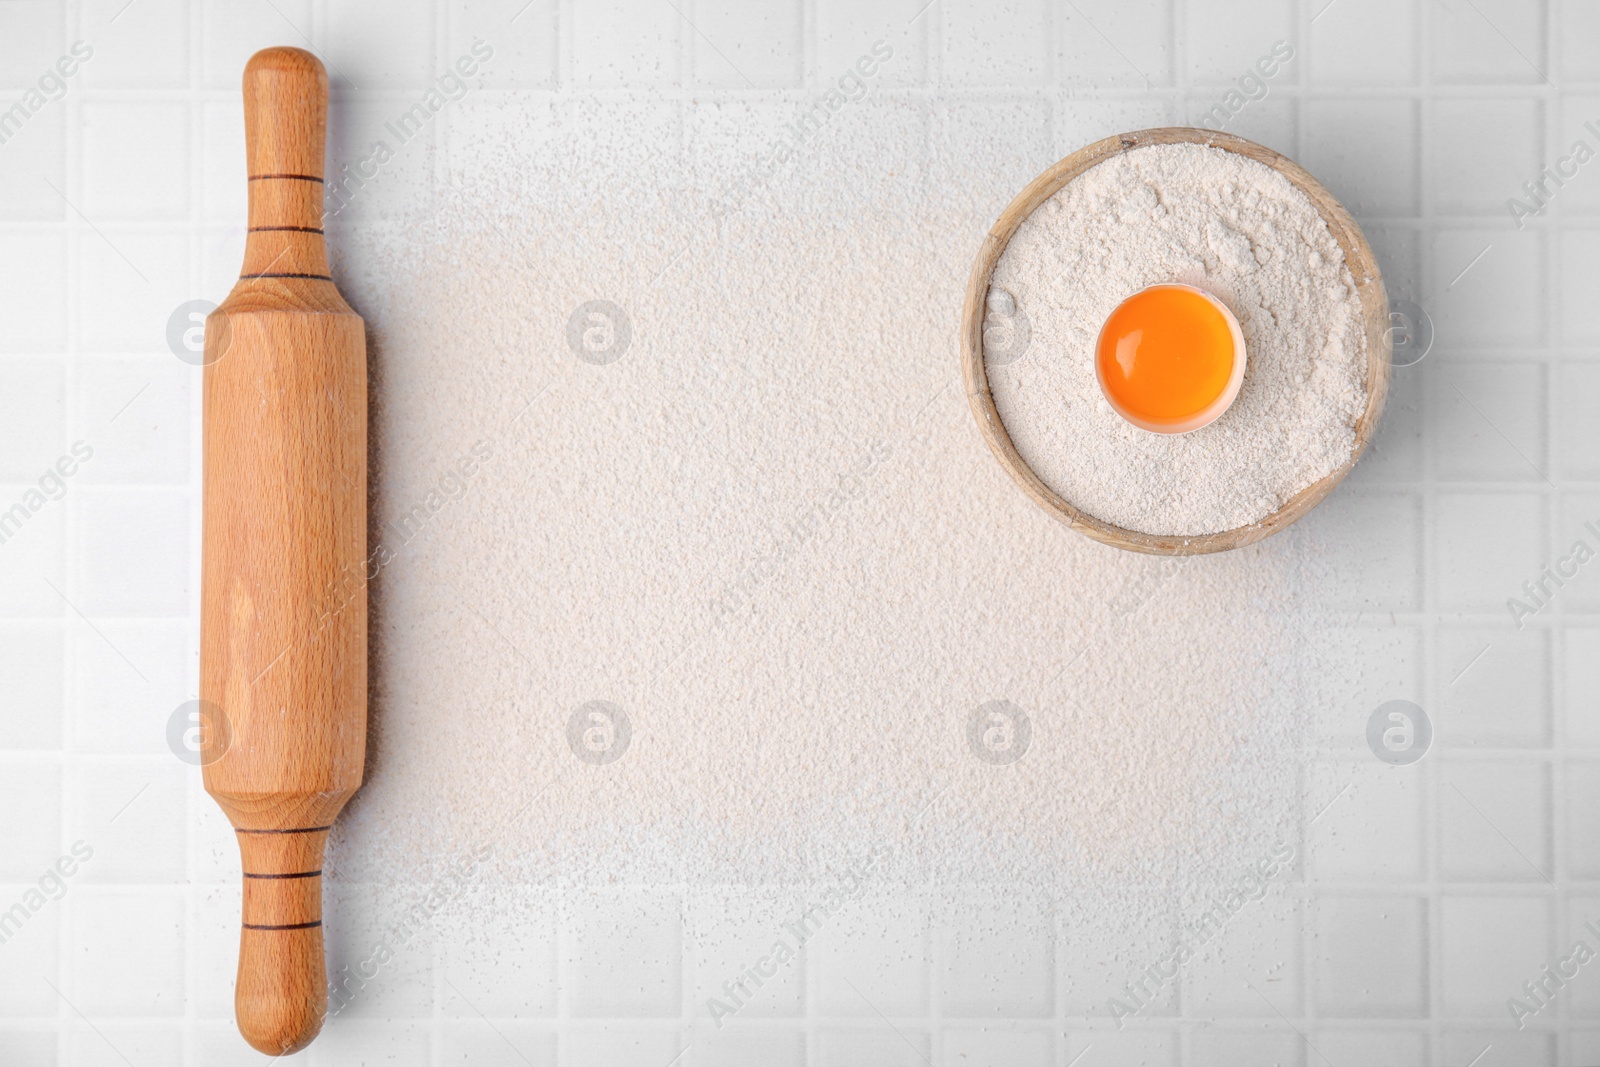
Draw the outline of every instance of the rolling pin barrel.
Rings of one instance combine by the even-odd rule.
[[[240,281],[207,322],[204,394],[204,524],[200,693],[213,718],[201,738],[205,785],[237,830],[244,880],[236,1013],[240,1032],[259,1051],[281,1056],[306,1046],[319,1030],[328,1008],[322,925],[323,851],[332,822],[362,780],[366,729],[367,668],[366,533],[366,363],[364,327],[331,282],[320,220],[328,80],[319,60],[299,49],[275,48],[256,53],[245,69],[243,85],[249,189],[249,231]]]

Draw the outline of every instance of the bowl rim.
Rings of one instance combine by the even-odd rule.
[[[1240,390],[1248,359],[1247,348],[1238,319],[1222,300],[1214,294],[1200,287],[1186,283],[1169,281],[1153,283],[1129,295],[1118,306],[1117,310],[1140,295],[1158,289],[1177,289],[1197,295],[1216,308],[1228,328],[1233,354],[1229,375],[1221,392],[1205,408],[1184,418],[1163,422],[1150,420],[1128,410],[1112,393],[1107,384],[1101,352],[1106,329],[1115,312],[1108,316],[1097,335],[1093,354],[1097,383],[1104,398],[1116,413],[1133,426],[1151,433],[1168,436],[1181,436],[1200,429],[1214,421],[1231,407]]]
[[[1084,146],[1055,163],[1027,184],[1001,213],[982,241],[967,285],[961,323],[963,376],[970,406],[986,443],[1004,468],[1038,505],[1061,522],[1102,543],[1127,550],[1160,555],[1195,555],[1229,550],[1257,542],[1295,523],[1321,501],[1345,477],[1369,445],[1386,403],[1391,367],[1392,345],[1387,294],[1371,247],[1349,212],[1312,175],[1286,156],[1247,139],[1219,131],[1190,127],[1161,127],[1113,135]],[[1072,505],[1046,484],[1020,456],[999,415],[991,393],[984,359],[982,334],[986,303],[993,271],[1018,227],[1034,210],[1078,176],[1112,156],[1148,146],[1175,143],[1201,144],[1236,153],[1274,168],[1310,199],[1342,250],[1361,302],[1367,343],[1367,405],[1355,424],[1355,448],[1340,467],[1303,489],[1259,522],[1220,532],[1195,536],[1151,534],[1116,526]]]

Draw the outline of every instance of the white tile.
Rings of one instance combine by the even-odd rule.
[[[39,618],[59,618],[68,610],[59,591],[64,583],[62,576],[62,545],[66,509],[60,504],[44,500],[34,487],[6,487],[0,501],[0,553],[0,617]]]
[[[947,1028],[943,1034],[942,1047],[946,1060],[976,1067],[1046,1067],[1057,1062],[1053,1055],[1052,1036],[1048,1031],[1038,1030]]]
[[[188,802],[187,767],[168,755],[135,763],[81,764],[69,774],[69,820],[66,834],[69,841],[83,840],[93,851],[93,858],[85,861],[78,880],[88,883],[180,883],[186,880],[186,835]]]
[[[1442,694],[1442,713],[1434,720],[1435,742],[1443,746],[1544,747],[1551,739],[1551,659],[1548,633],[1536,630],[1441,627],[1438,634],[1436,692]]]
[[[871,1029],[824,1028],[817,1037],[817,1067],[925,1067],[929,1061],[929,1036],[926,1030],[916,1026],[900,1026],[897,1033],[886,1028],[880,1023]]]
[[[1360,491],[1341,485],[1299,524],[1321,558],[1314,584],[1327,607],[1333,610],[1364,611],[1408,610],[1420,605],[1420,520],[1418,499],[1408,494]],[[1383,532],[1381,539],[1373,537],[1374,530]]]
[[[1504,215],[1508,198],[1520,195],[1521,183],[1537,174],[1542,164],[1543,110],[1538,100],[1464,99],[1435,100],[1424,132],[1431,149],[1428,165],[1435,210],[1444,214]]]
[[[1600,761],[1574,760],[1568,764],[1564,772],[1565,788],[1564,808],[1566,824],[1566,838],[1563,849],[1567,870],[1571,877],[1589,880],[1600,880]],[[1600,926],[1600,915],[1593,916]]]
[[[1428,1045],[1426,1031],[1393,1030],[1388,1028],[1368,1030],[1322,1028],[1310,1036],[1318,1052],[1336,1064],[1359,1063],[1366,1067],[1412,1067],[1429,1062],[1427,1053]]]
[[[718,894],[692,900],[688,936],[693,946],[690,1000],[697,1016],[711,1013],[713,998],[719,1003],[717,1019],[726,1020],[721,1011],[731,1011],[738,1020],[802,1016],[805,1009],[806,972],[818,941],[838,939],[838,932],[827,933],[837,919],[832,917],[801,946],[796,935],[783,928],[784,920],[792,920],[807,908],[803,895],[776,899],[760,898],[741,908]]]
[[[360,1063],[380,1063],[388,1067],[431,1067],[430,1022],[421,1020],[399,1018],[378,1020],[356,1019],[340,1019],[333,1025],[326,1026],[309,1050],[309,1063],[317,1067],[340,1067]]]
[[[1467,1064],[1476,1056],[1482,1057],[1476,1067],[1520,1067],[1524,1064],[1541,1064],[1567,1062],[1556,1060],[1553,1033],[1537,1031],[1531,1026],[1521,1032],[1510,1029],[1510,1017],[1503,1004],[1497,1013],[1482,1012],[1483,1017],[1493,1019],[1503,1025],[1483,1029],[1455,1028],[1442,1029],[1434,1043],[1439,1062],[1446,1064]]]
[[[221,887],[208,887],[197,893],[193,920],[188,923],[187,930],[195,945],[195,972],[194,995],[195,1007],[201,1018],[233,1020],[234,1002],[234,986],[238,965],[239,933],[242,916],[242,895],[241,880],[236,859],[231,883]]]
[[[1548,421],[1546,405],[1546,367],[1525,363],[1457,362],[1448,366],[1434,365],[1427,375],[1433,402],[1436,471],[1443,480],[1523,481],[1542,482],[1547,468],[1545,438]]]
[[[243,227],[246,223],[248,204],[248,179],[241,103],[237,99],[224,102],[206,102],[201,110],[201,168],[200,191],[205,218],[216,223]]]
[[[1585,893],[1572,896],[1567,902],[1565,920],[1561,925],[1552,958],[1548,962],[1554,975],[1564,971],[1569,980],[1557,995],[1567,1001],[1568,1019],[1592,1021],[1600,1014],[1600,983],[1591,982],[1593,957],[1584,963],[1572,958],[1580,953],[1577,947],[1581,941],[1592,953],[1600,943],[1600,896]],[[1573,978],[1572,973],[1575,963],[1578,968],[1578,975]],[[1546,1016],[1547,1008],[1539,1016]]]
[[[916,104],[883,96],[875,83],[870,95],[838,113],[827,126],[826,133],[806,145],[784,171],[780,171],[769,185],[780,213],[794,205],[804,210],[822,211],[823,192],[814,185],[796,180],[798,175],[811,170],[823,170],[850,184],[866,201],[882,205],[888,210],[909,210],[922,197],[931,119],[927,109]]]
[[[1421,480],[1426,444],[1425,386],[1426,372],[1419,367],[1400,367],[1394,369],[1383,415],[1376,435],[1367,450],[1349,476],[1349,484],[1353,487],[1415,483]],[[1391,293],[1397,293],[1395,282],[1389,278],[1385,267]]]
[[[63,631],[58,623],[0,623],[0,675],[7,680],[0,692],[0,736],[6,739],[5,747],[11,749],[58,749],[62,743],[63,666],[64,652]]]
[[[1284,41],[1293,46],[1296,38],[1293,28],[1292,7],[1269,0],[1196,0],[1187,6],[1187,51],[1190,80],[1202,84],[1230,83],[1251,71],[1259,57],[1270,53],[1275,42]]]
[[[415,117],[406,120],[411,104],[404,101],[357,98],[330,117],[325,226],[332,235],[339,226],[358,227],[381,220],[417,217],[432,211],[434,187],[432,159],[440,134],[438,117],[430,115],[426,123]],[[372,161],[375,144],[381,141],[392,149],[389,161],[380,166]],[[330,244],[338,246],[338,238],[330,236]],[[394,131],[404,132],[404,141]],[[370,180],[362,175],[376,173]]]
[[[8,325],[0,334],[0,351],[47,353],[64,349],[67,302],[66,269],[66,239],[63,232],[42,230],[0,230],[0,237],[9,253],[0,259],[0,320]]]
[[[1304,1051],[1303,1038],[1284,1028],[1239,1030],[1215,1027],[1197,1030],[1189,1035],[1185,1063],[1191,1067],[1282,1067],[1301,1064]]]
[[[449,986],[442,1006],[447,1015],[477,1018],[477,1012],[499,1019],[554,1016],[558,997],[556,925],[549,903],[517,887],[485,886],[470,887],[460,907],[480,917],[471,939],[444,938],[444,974]],[[492,942],[493,952],[484,950]]]
[[[167,724],[175,708],[191,699],[193,667],[188,619],[161,622],[102,620],[96,623],[97,631],[81,625],[69,628],[69,682],[67,697],[71,726],[70,746],[77,752],[171,756],[167,743]]]
[[[200,388],[200,374],[190,365],[170,355],[117,359],[86,357],[77,362],[74,389],[77,408],[73,422],[74,436],[92,441],[94,459],[83,466],[80,477],[83,484],[148,484],[183,485],[189,481],[193,404],[192,392]]]
[[[196,798],[190,809],[190,832],[194,879],[199,884],[237,888],[241,860],[236,833],[221,809],[208,798],[204,801]]]
[[[561,1063],[566,1067],[606,1067],[626,1063],[668,1063],[682,1054],[687,1038],[679,1034],[659,1029],[645,1030],[612,1026],[602,1030],[573,1030],[564,1035],[561,1044]]]
[[[1549,767],[1543,763],[1521,762],[1456,761],[1445,762],[1440,797],[1440,867],[1442,876],[1453,881],[1528,882],[1544,886],[1552,876]]]
[[[1401,626],[1351,627],[1323,624],[1312,618],[1298,624],[1295,658],[1299,672],[1297,698],[1308,712],[1309,739],[1330,750],[1359,751],[1364,745],[1365,720],[1373,708],[1400,695],[1414,701],[1420,699],[1420,656],[1419,633]]]
[[[1565,228],[1560,236],[1560,320],[1562,337],[1569,343],[1592,342],[1600,338],[1600,311],[1591,297],[1600,281],[1600,230],[1582,230]]]
[[[406,883],[353,881],[344,877],[324,878],[325,931],[330,995],[330,1014],[355,1031],[383,1021],[424,1018],[434,1014],[435,988],[446,989],[438,980],[435,963],[441,938],[441,920],[437,913],[427,915],[425,906],[433,887]],[[412,910],[424,906],[422,915]],[[325,871],[334,865],[324,861]]]
[[[922,47],[920,33],[926,19],[908,35],[898,32],[900,27],[908,25],[922,7],[924,0],[883,0],[871,4],[850,0],[815,0],[816,46],[813,76],[819,84],[831,82],[866,57],[876,69],[875,78],[886,85],[901,86],[921,84],[926,74],[926,49]],[[887,60],[880,62],[871,53],[878,41],[894,54]]]
[[[974,909],[953,914],[940,924],[939,936],[944,949],[938,975],[939,1001],[944,1017],[1004,1017],[1017,1018],[1047,1016],[1053,1011],[1055,962],[1053,924],[1047,911],[1024,901],[1016,901],[1003,915],[992,910]]]
[[[436,59],[434,43],[434,0],[354,0],[326,8],[324,15],[324,59],[328,65],[330,85],[338,90],[426,90],[446,64]]]
[[[1544,554],[1545,528],[1542,497],[1524,493],[1478,494],[1462,492],[1440,492],[1435,501],[1437,576],[1440,603],[1447,609],[1504,611],[1506,598],[1516,594],[1523,581],[1537,574]]]
[[[1600,81],[1600,54],[1585,46],[1585,42],[1596,38],[1600,31],[1600,4],[1593,0],[1568,0],[1560,6],[1560,30],[1558,46],[1560,81],[1564,85],[1576,81]],[[1553,74],[1551,80],[1558,80]]]
[[[0,483],[22,485],[35,482],[50,470],[65,450],[64,399],[65,374],[61,360],[38,358],[0,359],[0,373],[7,386],[0,394]]]
[[[1553,368],[1553,394],[1556,432],[1551,477],[1559,482],[1564,479],[1600,480],[1600,421],[1592,417],[1593,412],[1600,409],[1600,363],[1564,363]]]
[[[65,104],[59,101],[45,105],[18,128],[7,121],[0,130],[5,136],[0,154],[0,185],[7,193],[0,200],[0,221],[60,221],[67,217],[69,209],[62,196],[67,190],[66,167],[66,126],[68,114]]]
[[[587,86],[672,86],[680,83],[679,35],[692,32],[671,5],[653,3],[648,0],[602,0],[574,8],[572,67],[577,84]]]
[[[556,1033],[505,1020],[487,1021],[475,1017],[471,1020],[441,1027],[437,1037],[437,1064],[471,1067],[555,1067],[557,1060],[557,1037]]]
[[[1166,974],[1171,967],[1165,963],[1177,943],[1186,938],[1192,945],[1215,935],[1214,925],[1206,923],[1203,901],[1191,902],[1192,911],[1183,923],[1178,916],[1179,903],[1163,899],[1150,908],[1150,913],[1136,937],[1091,923],[1063,922],[1060,926],[1057,952],[1059,993],[1066,1015],[1101,1024],[1130,1009],[1145,1020],[1176,1018],[1182,1012],[1181,976]]]
[[[1059,110],[1053,115],[1056,141],[1051,153],[1059,158],[1102,138],[1123,132],[1189,122],[1188,111],[1180,102],[1163,99],[1102,99],[1085,98],[1074,101],[1074,107]]]
[[[184,616],[189,608],[189,501],[185,493],[157,490],[119,490],[84,487],[76,500],[75,519],[80,538],[76,554],[80,593],[75,606],[92,618],[111,616]]]
[[[60,909],[57,902],[70,888],[57,871],[55,878],[45,874],[42,881],[0,889],[0,903],[6,917],[0,954],[0,1018],[11,1016],[54,1017],[60,1001],[48,982],[60,985]],[[18,904],[29,914],[19,921],[17,909]],[[4,1057],[4,1039],[0,1037],[0,1057]],[[44,900],[36,911],[30,910],[43,896]]]
[[[1171,84],[1173,76],[1172,35],[1172,5],[1162,0],[1143,0],[1139,2],[1109,3],[1102,1],[1063,6],[1054,14],[1063,21],[1065,43],[1057,64],[1064,82],[1075,87],[1112,87],[1144,88]]]
[[[1571,1026],[1568,1030],[1568,1054],[1573,1062],[1600,1062],[1600,1030],[1590,1029]]]
[[[1309,99],[1304,105],[1304,146],[1299,160],[1356,216],[1412,216],[1418,211],[1419,173],[1417,104],[1408,99],[1333,99]]]
[[[706,187],[715,211],[735,214],[766,203],[775,188],[788,184],[789,173],[781,163],[764,183],[741,164],[754,158],[769,158],[776,144],[792,146],[795,142],[791,126],[799,109],[773,101],[729,97],[698,105],[684,113],[685,160],[693,176]],[[815,141],[801,149],[810,158],[820,146]]]
[[[1257,142],[1293,158],[1299,155],[1298,142],[1298,110],[1290,97],[1279,94],[1250,104],[1230,116],[1227,122],[1218,127],[1228,132]],[[1216,107],[1216,100],[1201,100],[1190,105],[1191,121],[1210,125],[1210,119],[1204,114],[1197,114],[1203,109]]]
[[[225,0],[198,0],[201,10],[201,34],[200,67],[206,87],[231,90],[239,89],[245,64],[254,53],[263,48],[288,44],[302,49],[308,45],[302,33],[309,32],[313,24],[311,0],[273,0],[273,4],[241,5]]]
[[[573,107],[571,120],[575,143],[570,147],[576,164],[605,172],[636,167],[647,172],[656,167],[672,168],[689,164],[682,147],[686,122],[683,109],[677,102],[659,100],[646,96],[621,101],[605,100],[580,100]],[[676,246],[666,254],[676,254]],[[641,236],[633,230],[635,240]]]
[[[1089,1057],[1091,1049],[1094,1058],[1092,1062],[1103,1067],[1175,1067],[1178,1061],[1179,1038],[1177,1033],[1168,1031],[1137,1031],[1129,1028],[1122,1031],[1096,1030],[1068,1034],[1065,1043],[1065,1062],[1071,1064],[1073,1056]]]
[[[1544,340],[1544,236],[1531,228],[1523,232],[1500,230],[1445,230],[1435,236],[1432,253],[1433,269],[1426,299],[1418,300],[1429,309],[1436,332],[1436,352],[1428,359],[1435,360],[1457,345],[1536,345]]]
[[[1020,87],[1046,84],[1050,76],[1051,27],[1052,13],[1044,0],[944,0],[937,11],[929,13],[941,19],[940,81],[945,85],[965,87],[989,86]]]
[[[103,1016],[169,1016],[183,1013],[185,997],[184,966],[185,923],[183,894],[180,890],[118,889],[94,886],[75,886],[69,899],[72,920],[67,924],[69,956],[68,983],[63,990],[80,1011],[92,1018]]]
[[[1557,609],[1568,612],[1590,613],[1600,609],[1600,567],[1594,564],[1593,555],[1600,555],[1600,494],[1569,492],[1562,494],[1552,541],[1545,562],[1549,568],[1527,578],[1531,589],[1519,591],[1528,607],[1538,607],[1526,594],[1533,591],[1546,599],[1546,606],[1538,613],[1545,616]],[[1591,556],[1586,562],[1580,559],[1587,554]]]
[[[1564,642],[1565,671],[1561,683],[1561,700],[1568,744],[1590,747],[1600,747],[1600,629],[1574,626],[1565,630],[1560,639]]]
[[[1313,994],[1319,1014],[1330,1016],[1414,1017],[1426,1013],[1428,997],[1426,902],[1418,898],[1398,896],[1327,896],[1314,901],[1313,910],[1316,934],[1311,965]]]
[[[1298,904],[1293,898],[1273,897],[1253,905],[1248,919],[1226,925],[1215,942],[1201,949],[1183,970],[1183,1014],[1202,1018],[1276,1016],[1280,1013],[1293,1017],[1303,1015],[1300,942],[1303,926]]]
[[[84,62],[81,75],[85,85],[96,90],[136,88],[181,88],[189,85],[189,6],[186,0],[166,0],[128,5],[125,0],[85,0],[79,19],[79,34],[95,49],[91,59]]]
[[[0,835],[8,844],[0,856],[0,880],[18,883],[33,882],[50,869],[60,854],[61,824],[61,773],[56,765],[30,762],[6,765],[0,775]]]
[[[87,351],[139,352],[170,354],[166,336],[167,323],[175,307],[195,297],[190,285],[188,238],[181,233],[121,228],[107,224],[97,233],[85,231],[78,241],[81,298],[79,311],[82,347]]]
[[[1544,47],[1546,14],[1544,0],[1437,0],[1430,17],[1434,74],[1442,82],[1463,83],[1544,83],[1548,74]]]
[[[841,914],[830,925],[827,932],[809,944],[807,961],[816,970],[817,1010],[828,1017],[874,1015],[873,1006],[892,1017],[917,1017],[928,1012],[931,959],[927,917],[915,900],[879,898],[865,903],[862,908]]]
[[[1548,958],[1552,935],[1550,907],[1546,900],[1534,897],[1469,897],[1445,895],[1440,901],[1440,985],[1444,1010],[1450,1015],[1498,1018],[1505,1010],[1505,999],[1526,979],[1534,977]]]
[[[722,88],[792,88],[800,86],[803,77],[802,14],[799,0],[778,0],[759,5],[744,4],[729,0],[699,0],[694,5],[693,71],[696,84]]]
[[[1571,157],[1578,141],[1582,141],[1592,150],[1596,148],[1596,135],[1587,128],[1590,122],[1600,125],[1600,95],[1592,91],[1588,93],[1569,92],[1562,95],[1558,111],[1559,121],[1551,146],[1551,158],[1542,162],[1553,167],[1559,165],[1563,157]],[[1591,218],[1600,212],[1600,189],[1594,179],[1595,159],[1580,166],[1577,177],[1554,189],[1553,203],[1557,205],[1554,209],[1563,218]],[[1524,192],[1522,199],[1530,207],[1534,206]],[[1539,175],[1528,174],[1524,180],[1532,180]],[[1574,163],[1568,163],[1564,169],[1570,171]],[[1565,40],[1571,40],[1570,35],[1563,35]]]
[[[451,9],[451,45],[446,58],[459,75],[465,70],[474,72],[465,76],[469,83],[495,89],[554,89],[559,81],[560,6],[552,2],[536,2],[514,8],[509,19],[505,4],[494,0],[465,0]],[[480,57],[485,51],[492,53],[480,62]],[[479,54],[471,52],[476,44]]]
[[[1327,85],[1410,85],[1416,81],[1418,24],[1416,0],[1338,0],[1337,4],[1324,1],[1314,6],[1309,23],[1309,71],[1312,82],[1319,87]]]
[[[145,101],[121,103],[96,101],[82,107],[81,133],[83,145],[83,214],[97,227],[109,222],[184,219],[189,213],[189,106]]]
[[[52,0],[17,0],[7,5],[5,11],[5,34],[0,39],[0,89],[25,89],[37,87],[37,79],[51,69],[59,56],[66,51],[68,42],[65,36],[66,8]]]
[[[604,908],[583,909],[568,919],[571,950],[563,961],[561,984],[568,994],[570,1010],[578,1016],[678,1016],[682,1006],[682,960],[681,901],[671,895],[636,893],[606,899]]]
[[[1321,882],[1415,881],[1423,877],[1424,845],[1425,780],[1415,767],[1395,767],[1368,757],[1354,766],[1338,765],[1314,769],[1311,784],[1314,810],[1307,831],[1307,864],[1311,879]]]
[[[1392,298],[1401,298],[1426,306],[1431,300],[1428,284],[1422,269],[1424,236],[1409,227],[1377,221],[1363,221],[1362,225],[1382,272],[1385,285]],[[1395,380],[1414,378],[1417,373],[1415,368],[1396,368]]]
[[[732,1029],[698,1034],[693,1045],[682,1061],[686,1067],[744,1067],[751,1064],[775,1067],[807,1067],[805,1033],[795,1028],[786,1028],[781,1030],[753,1031]]]
[[[970,168],[973,160],[984,160],[985,186],[992,180],[991,188],[975,187],[987,194],[976,209],[985,216],[997,215],[1019,190],[1054,160],[1055,152],[1051,145],[1051,107],[1045,100],[1027,98],[933,107],[929,128],[930,166],[936,171]]]
[[[0,1054],[8,1065],[19,1067],[58,1067],[56,1033],[35,1028],[21,1029],[0,1029]]]
[[[156,1027],[144,1020],[133,1023],[114,1022],[93,1024],[82,1019],[76,1019],[67,1026],[64,1038],[66,1061],[77,1067],[126,1067],[130,1063],[179,1063],[184,1055],[184,1038],[182,1026],[176,1023]]]

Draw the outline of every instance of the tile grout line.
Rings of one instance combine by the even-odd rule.
[[[63,375],[63,427],[75,426],[77,417],[76,392],[80,338],[79,323],[82,302],[81,269],[77,232],[79,224],[73,212],[63,211],[67,294],[64,329],[66,348]],[[57,778],[59,800],[58,847],[67,843],[68,828],[77,816],[70,787],[72,742],[76,729],[78,686],[74,685],[78,645],[69,616],[62,624],[63,701],[62,732]],[[63,139],[64,154],[63,185],[81,202],[82,176],[83,102],[76,98],[67,101],[66,119],[69,125]],[[60,559],[62,585],[78,600],[72,561],[77,540],[79,501],[73,498],[64,512]],[[72,1019],[65,996],[57,997],[57,1055],[61,1055],[61,1045],[72,1041]],[[60,916],[61,945],[73,945],[77,932],[76,900],[63,903]],[[61,26],[75,28],[67,34],[75,41],[83,33],[81,4],[72,1],[64,8]],[[76,968],[60,956],[54,961],[58,981],[76,997]]]
[[[1418,271],[1430,293],[1437,293],[1435,245],[1437,237],[1433,175],[1434,76],[1432,54],[1434,12],[1425,2],[1418,2],[1416,72],[1421,93],[1418,105],[1418,135],[1417,206],[1423,225],[1419,232]],[[1430,1056],[1439,1064],[1441,999],[1439,986],[1442,921],[1438,900],[1440,783],[1437,758],[1423,769],[1422,874],[1427,884],[1424,898],[1425,924],[1428,932],[1426,989]],[[1418,547],[1423,611],[1433,620],[1437,615],[1436,573],[1437,506],[1436,405],[1432,380],[1424,380],[1423,433],[1429,444],[1422,457],[1423,482],[1418,502],[1421,513],[1421,535]],[[1423,698],[1439,718],[1437,674],[1439,641],[1437,621],[1428,622],[1421,633],[1424,669],[1421,681]]]

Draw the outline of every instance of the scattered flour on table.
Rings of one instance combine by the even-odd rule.
[[[1140,148],[1108,159],[1073,180],[1021,223],[994,269],[990,301],[1009,311],[1003,291],[1028,320],[1032,339],[1020,357],[998,348],[985,351],[995,405],[1021,457],[1065,500],[1106,522],[1152,534],[1198,536],[1259,522],[1302,489],[1341,467],[1355,448],[1354,426],[1365,406],[1366,343],[1360,301],[1342,252],[1312,202],[1280,174],[1258,161],[1211,146],[1176,144]],[[1209,426],[1182,436],[1163,436],[1132,427],[1112,410],[1097,387],[1092,350],[1101,325],[1118,303],[1141,288],[1161,282],[1182,282],[1202,287],[1224,301],[1240,322],[1248,354],[1245,380],[1233,406]]]
[[[1102,547],[1051,522],[995,466],[960,395],[955,322],[973,249],[1003,198],[979,143],[960,149],[930,186],[895,169],[918,151],[917,124],[866,124],[721,212],[711,182],[686,182],[678,138],[649,126],[650,105],[609,104],[602,124],[552,128],[540,115],[484,108],[482,136],[452,144],[461,177],[424,215],[350,230],[335,273],[367,321],[374,355],[374,529],[395,555],[374,581],[373,698],[367,781],[338,826],[333,861],[350,887],[440,883],[454,865],[492,850],[455,908],[493,934],[514,926],[506,900],[567,901],[620,886],[690,887],[730,915],[757,887],[814,901],[856,875],[927,896],[997,885],[977,911],[1008,923],[1014,894],[1033,893],[1121,947],[1171,928],[1166,918],[1301,835],[1299,584],[1306,570],[1304,530],[1219,556],[1163,561]],[[612,300],[632,322],[626,354],[602,366],[575,357],[566,332],[577,307]],[[974,711],[995,700],[1012,702],[1030,721],[1027,751],[1012,764],[981,760],[969,737]],[[615,705],[631,723],[627,750],[600,764],[575,753],[568,723],[591,700]],[[480,440],[489,457],[466,479],[452,474]],[[444,497],[415,535],[414,513]]]

